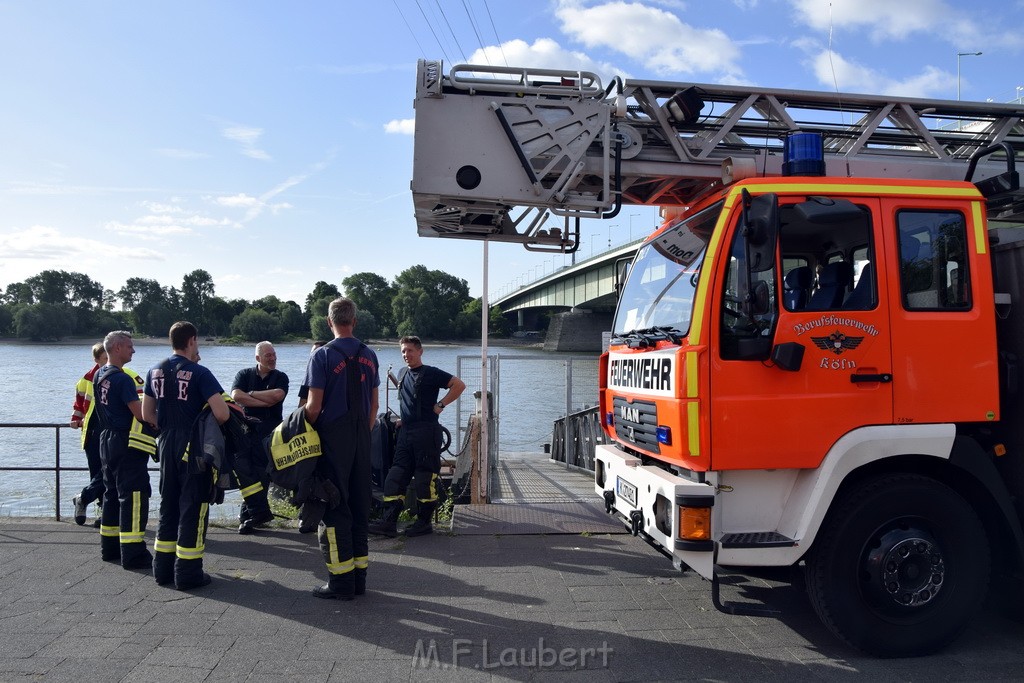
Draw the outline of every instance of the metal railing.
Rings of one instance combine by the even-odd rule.
[[[89,472],[88,467],[76,466],[61,466],[61,429],[72,429],[67,423],[0,423],[0,428],[29,429],[52,429],[54,433],[54,464],[50,466],[31,466],[27,465],[13,466],[4,465],[0,466],[0,472],[54,472],[54,517],[55,521],[61,521],[61,472]],[[149,467],[149,472],[159,472],[157,468]]]
[[[44,466],[0,466],[0,471],[54,471],[55,489],[55,498],[54,505],[56,522],[61,520],[60,507],[60,496],[61,492],[60,479],[61,471],[88,471],[87,467],[61,467],[60,460],[60,428],[70,428],[67,424],[59,423],[0,423],[0,428],[39,429],[54,429],[54,465],[50,467]]]
[[[564,462],[567,466],[594,472],[595,447],[599,444],[610,443],[601,426],[599,410],[596,406],[556,419],[554,423],[553,440],[551,451],[551,461]]]

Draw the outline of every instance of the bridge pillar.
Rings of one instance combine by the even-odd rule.
[[[516,330],[521,330],[525,329],[524,312],[523,308],[517,311],[517,325]]]
[[[570,311],[552,316],[545,340],[544,351],[602,352],[602,332],[612,329],[613,317],[612,313],[600,313],[579,309],[574,309]]]

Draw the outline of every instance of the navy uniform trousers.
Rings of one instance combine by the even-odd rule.
[[[109,561],[120,561],[123,566],[129,566],[147,554],[144,536],[148,519],[148,510],[151,488],[147,468],[149,459],[147,455],[129,447],[129,430],[101,429],[98,437],[103,480],[106,491],[103,499],[100,530],[102,559]]]
[[[360,416],[357,411],[351,411],[329,424],[316,426],[324,452],[320,469],[341,492],[341,504],[326,511],[319,532],[319,542],[330,577],[331,585],[348,593],[350,587],[359,592],[365,589],[365,581],[368,564],[368,528],[371,497],[370,462],[370,432],[367,418]]]
[[[186,451],[191,435],[191,429],[172,429],[161,431],[158,443],[161,476],[160,483],[160,517],[155,544],[154,575],[156,582],[161,585],[173,582],[180,588],[196,585],[203,579],[203,558],[211,497],[213,492],[213,477],[211,469],[201,472],[190,460]]]

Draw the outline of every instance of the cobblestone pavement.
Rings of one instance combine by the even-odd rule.
[[[0,681],[128,681],[366,681],[370,680],[511,681],[798,680],[946,681],[1024,679],[1024,625],[987,607],[955,645],[935,656],[904,660],[877,660],[852,651],[832,638],[818,622],[799,586],[772,574],[748,575],[724,590],[734,600],[764,600],[782,611],[777,617],[729,616],[712,608],[709,584],[693,574],[675,573],[668,562],[638,539],[623,534],[497,535],[446,535],[371,541],[368,594],[348,603],[315,599],[309,590],[326,577],[315,539],[291,529],[267,530],[245,538],[225,529],[211,530],[205,562],[215,582],[190,594],[157,586],[150,576],[101,562],[96,529],[51,521],[0,518]]]

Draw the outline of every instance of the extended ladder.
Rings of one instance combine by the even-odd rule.
[[[615,80],[608,88],[591,72],[467,65],[457,65],[445,76],[440,62],[420,61],[418,70],[413,191],[419,235],[520,242],[529,248],[571,250],[577,241],[580,218],[611,218],[623,204],[684,205],[726,181],[757,175],[781,175],[783,141],[792,132],[820,132],[824,142],[827,176],[964,180],[971,156],[999,143],[1024,159],[1024,105],[1001,104],[640,80]],[[973,181],[991,178],[1008,167],[1002,151],[978,162]],[[990,210],[990,217],[1024,217],[1024,198],[1017,196]],[[565,230],[543,228],[548,212],[565,219]],[[514,207],[537,208],[513,218]]]

